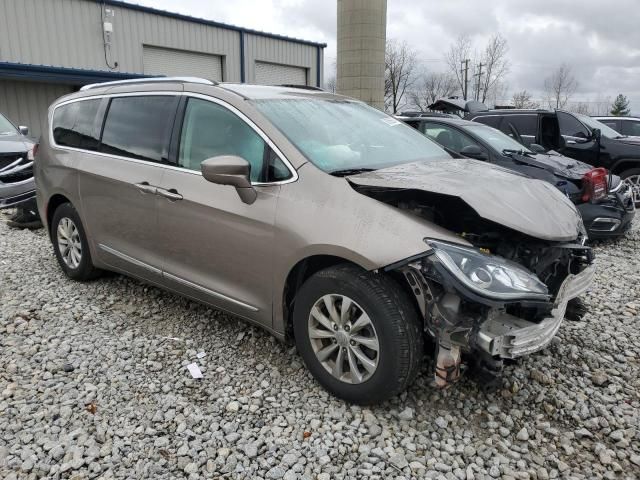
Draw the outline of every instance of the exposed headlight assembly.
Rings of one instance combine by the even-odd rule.
[[[487,254],[475,248],[452,244],[429,239],[424,239],[434,250],[435,255],[445,269],[459,281],[474,292],[482,296],[497,300],[512,300],[523,299],[546,300],[550,298],[546,285],[539,280],[537,276],[518,264],[498,256]]]

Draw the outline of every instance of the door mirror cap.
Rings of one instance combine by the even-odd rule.
[[[227,185],[235,187],[241,199],[244,203],[251,204],[257,199],[257,193],[250,182],[250,173],[251,167],[248,161],[241,157],[232,155],[221,155],[204,160],[201,164],[201,171],[204,178],[209,182],[221,185]]]
[[[533,143],[529,145],[529,149],[535,153],[544,153],[547,151],[546,150],[542,145],[534,143]]]
[[[29,133],[29,128],[26,126],[19,126],[18,128],[20,133],[25,136],[27,136]]]
[[[476,145],[468,145],[461,149],[459,153],[467,157],[480,160],[486,160],[488,157],[485,151]]]
[[[592,129],[591,135],[593,139],[599,142],[601,138],[601,131],[599,128],[596,128]]]

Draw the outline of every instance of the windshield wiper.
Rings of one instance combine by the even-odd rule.
[[[375,171],[377,169],[371,168],[352,168],[350,169],[340,169],[329,172],[331,175],[343,177],[345,176],[354,175],[367,172]]]
[[[507,155],[516,154],[528,156],[533,154],[534,153],[524,149],[519,150],[513,149],[503,149],[502,152],[503,155]]]

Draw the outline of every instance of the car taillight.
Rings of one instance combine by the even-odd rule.
[[[27,159],[30,161],[34,161],[39,145],[40,144],[35,144],[27,153]]]
[[[608,174],[606,168],[595,168],[586,173],[583,177],[583,190],[582,201],[586,202],[589,201],[597,201],[605,198],[607,194],[608,182],[607,178]]]

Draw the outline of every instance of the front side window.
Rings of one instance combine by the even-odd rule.
[[[561,135],[569,135],[563,131],[562,123],[567,118],[572,119],[583,126],[582,127],[586,133],[586,138],[590,138],[591,132],[586,128],[595,129],[600,129],[602,136],[613,139],[622,137],[616,130],[615,130],[593,118],[582,114],[567,114],[569,113],[559,111],[557,114],[560,123]],[[583,136],[581,135],[573,135],[576,136]]]
[[[304,97],[300,98],[256,100],[252,102],[260,112],[294,144],[299,151],[317,167],[329,173],[348,170],[367,169],[376,169],[416,161],[450,157],[442,148],[413,128],[375,109],[357,102],[333,99]]]
[[[1,114],[0,115],[0,135],[14,134],[18,133],[18,131],[12,123],[8,120]]]
[[[104,126],[100,151],[109,154],[156,162],[167,162],[171,133],[178,101],[176,96],[153,96],[140,96],[118,97],[112,99],[109,106]]]
[[[70,103],[57,107],[54,113],[52,126],[54,139],[57,145],[83,149],[93,151],[97,149],[99,144],[98,135],[95,127],[96,117],[100,104],[101,100],[95,99],[93,100],[83,100]]]
[[[191,170],[200,171],[200,164],[206,159],[222,155],[233,155],[241,157],[249,162],[251,169],[250,178],[252,182],[271,182],[284,180],[290,178],[291,174],[280,158],[271,150],[261,136],[242,119],[225,107],[212,102],[196,98],[189,98],[182,126],[178,161],[178,165]]]
[[[447,125],[429,122],[425,122],[421,130],[430,138],[437,142],[437,143],[458,153],[464,148],[468,146],[476,146],[484,150],[484,148],[467,135],[458,130]]]
[[[573,116],[563,112],[557,112],[557,116],[561,135],[566,136],[585,139],[589,138],[590,133],[586,127],[577,119]]]
[[[507,135],[498,130],[484,126],[479,125],[477,126],[471,126],[467,127],[475,136],[480,138],[487,144],[499,152],[502,152],[506,150],[529,152],[531,151],[525,147],[510,136]]]

